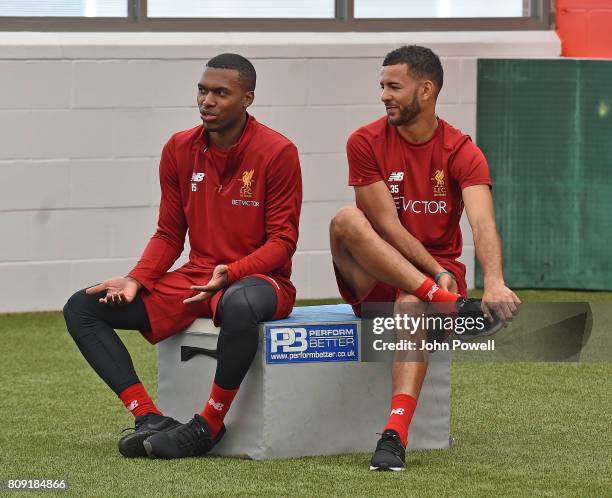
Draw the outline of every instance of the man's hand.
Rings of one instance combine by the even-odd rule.
[[[449,292],[458,293],[458,286],[456,280],[452,276],[445,272],[440,277],[437,282],[440,288]]]
[[[502,282],[501,281],[490,284],[485,284],[481,308],[486,318],[492,321],[492,317],[491,312],[494,312],[499,319],[505,322],[511,321],[513,317],[517,314],[521,302],[517,295]]]
[[[92,295],[106,290],[106,297],[98,299],[100,303],[115,306],[121,306],[126,305],[132,302],[141,288],[141,284],[135,280],[129,277],[113,277],[100,284],[86,289],[87,295]]]
[[[217,265],[209,282],[203,286],[191,286],[191,289],[201,291],[196,295],[183,301],[184,304],[194,303],[204,301],[211,298],[217,291],[227,286],[228,280],[228,265]]]

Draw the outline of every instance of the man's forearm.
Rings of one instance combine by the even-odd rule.
[[[356,201],[376,231],[385,241],[391,245],[407,260],[420,271],[433,277],[444,270],[424,247],[422,243],[409,232],[402,224],[398,216],[395,203],[385,183],[380,181],[370,185],[355,187]]]
[[[384,234],[385,240],[401,253],[405,258],[421,271],[433,277],[445,269],[434,259],[421,242],[409,233],[402,225],[386,230]]]
[[[503,282],[502,257],[502,249],[501,240],[494,225],[492,226],[473,227],[473,232],[476,255],[480,263],[483,270],[485,287],[489,284]]]
[[[267,242],[252,253],[228,265],[228,283],[230,284],[246,276],[254,274],[262,274],[266,275],[281,267],[289,261],[295,251],[295,241],[284,240],[276,238]]]
[[[155,283],[174,263],[178,258],[182,252],[183,248],[170,242],[165,238],[156,233],[150,240],[145,248],[141,257],[135,267],[129,272],[127,276],[135,280],[149,291],[151,291]]]

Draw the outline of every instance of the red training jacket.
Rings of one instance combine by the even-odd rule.
[[[259,123],[249,114],[241,139],[227,151],[227,161],[222,172],[213,165],[207,137],[203,124],[174,134],[163,148],[160,164],[160,181],[162,194],[157,229],[147,245],[138,263],[129,275],[140,282],[147,290],[152,291],[157,280],[166,273],[182,252],[187,229],[191,248],[188,263],[176,271],[193,273],[202,270],[202,285],[208,282],[215,266],[221,264],[229,264],[229,284],[249,275],[262,274],[270,276],[291,295],[295,296],[295,289],[290,281],[292,256],[296,249],[302,194],[301,171],[296,147],[284,136]]]

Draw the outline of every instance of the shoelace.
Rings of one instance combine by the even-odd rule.
[[[134,427],[130,427],[126,428],[121,431],[121,435],[127,431],[136,431],[143,425],[148,421],[148,416],[145,416],[142,420],[136,421]]]
[[[194,418],[179,428],[176,433],[177,441],[181,448],[187,448],[194,451],[204,447],[205,445],[209,443],[209,438],[200,423]]]
[[[402,447],[401,442],[397,436],[387,433],[376,433],[381,435],[381,438],[378,443],[376,450],[383,450],[388,451],[398,456],[401,456],[401,449]]]

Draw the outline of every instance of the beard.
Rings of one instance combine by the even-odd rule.
[[[400,126],[412,123],[421,112],[421,108],[417,98],[416,90],[411,102],[405,106],[398,108],[399,114],[398,116],[394,118],[388,117],[388,121],[390,125],[395,126]]]

